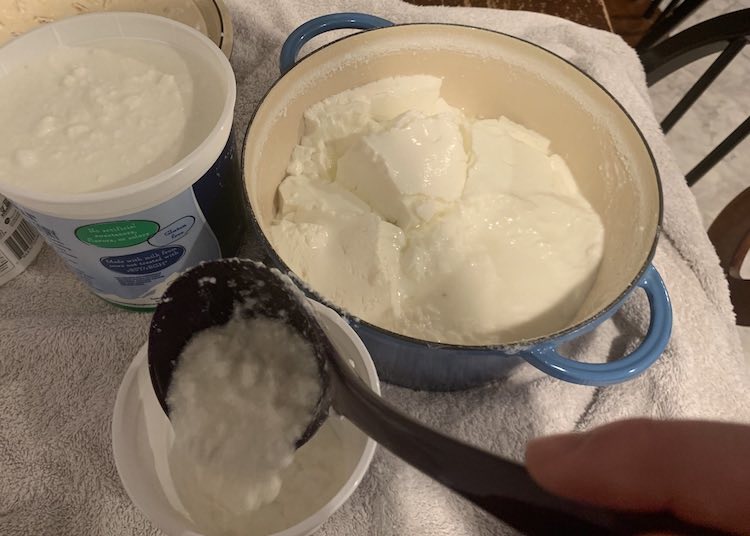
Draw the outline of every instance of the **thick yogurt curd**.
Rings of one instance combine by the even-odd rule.
[[[446,343],[480,345],[514,342],[555,332],[572,320],[594,281],[602,255],[604,232],[600,218],[581,193],[563,158],[551,152],[548,139],[506,118],[472,119],[440,98],[441,79],[422,75],[385,79],[329,97],[306,110],[304,135],[294,150],[285,177],[278,190],[278,211],[270,232],[271,242],[284,261],[326,299],[370,323],[415,338]]]

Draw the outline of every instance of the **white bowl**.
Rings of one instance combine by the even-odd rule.
[[[200,536],[199,531],[182,507],[173,486],[168,463],[168,455],[173,439],[172,427],[157,400],[150,381],[147,364],[147,350],[145,344],[134,359],[124,377],[116,398],[112,423],[112,440],[115,465],[126,492],[134,503],[153,523],[170,536]],[[273,534],[273,536],[305,536],[313,533],[344,503],[360,483],[370,464],[374,454],[376,443],[362,434],[346,421],[345,425],[352,428],[352,432],[361,435],[362,440],[355,455],[357,461],[347,479],[343,481],[335,494],[319,509],[298,523]],[[369,354],[353,330],[331,309],[311,300],[323,328],[339,351],[353,362],[356,371],[376,393],[380,393],[378,376]]]

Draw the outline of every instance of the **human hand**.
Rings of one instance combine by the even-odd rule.
[[[667,511],[684,521],[737,534],[750,535],[750,426],[726,423],[694,421],[661,421],[638,419],[612,423],[585,433],[566,434],[535,439],[528,444],[526,452],[526,466],[532,477],[546,490],[561,496],[589,504],[622,510],[649,512]]]

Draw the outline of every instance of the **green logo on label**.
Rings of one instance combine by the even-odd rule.
[[[147,220],[125,220],[121,221],[99,223],[83,226],[76,229],[75,234],[80,241],[95,246],[105,248],[123,248],[133,246],[145,242],[157,232],[160,227],[158,223]]]

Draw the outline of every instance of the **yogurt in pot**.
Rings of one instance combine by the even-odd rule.
[[[600,264],[590,289],[574,317],[554,332],[536,332],[521,340],[481,345],[440,343],[394,332],[361,318],[349,320],[373,356],[383,380],[410,388],[434,390],[468,389],[506,376],[525,361],[559,379],[587,385],[609,385],[635,377],[653,363],[669,341],[672,319],[667,289],[652,263],[662,214],[662,198],[657,168],[641,133],[625,111],[600,85],[569,63],[538,46],[507,35],[479,28],[433,23],[397,25],[370,15],[345,13],[318,17],[293,32],[282,48],[280,63],[282,76],[259,105],[246,137],[243,165],[253,224],[271,263],[293,272],[300,280],[310,281],[291,267],[276,246],[271,227],[279,219],[278,186],[289,174],[289,163],[306,125],[306,111],[329,97],[389,77],[428,75],[442,79],[440,95],[470,118],[507,118],[550,140],[549,151],[562,157],[587,202],[600,218],[605,236]],[[641,345],[624,358],[593,363],[567,359],[556,350],[561,344],[577,339],[611,317],[637,286],[648,295],[651,317],[648,331]],[[372,30],[349,35],[311,53],[295,64],[300,49],[311,37],[344,26]],[[340,313],[348,310],[348,306],[328,298]],[[309,295],[326,295],[310,282]]]
[[[602,257],[605,232],[600,218],[582,194],[564,160],[550,151],[548,139],[506,118],[471,118],[441,98],[442,79],[432,76],[414,75],[382,79],[332,96],[310,107],[304,114],[305,131],[287,166],[287,176],[278,187],[278,211],[269,231],[273,245],[291,269],[325,297],[361,319],[397,333],[434,342],[471,345],[490,345],[520,340],[558,330],[573,318],[590,290]]]
[[[141,308],[154,307],[171,278],[199,262],[235,254],[244,226],[244,203],[231,129],[236,87],[229,62],[205,36],[179,23],[151,15],[116,13],[81,16],[48,25],[15,40],[0,51],[0,130],[7,141],[0,150],[0,190],[12,200],[89,288],[101,297],[119,305]]]

